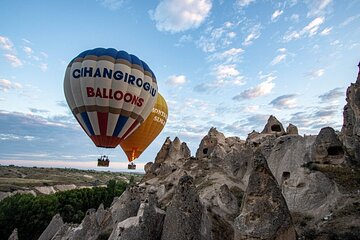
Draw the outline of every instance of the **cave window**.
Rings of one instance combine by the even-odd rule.
[[[271,126],[271,130],[277,132],[281,132],[281,128],[280,125],[274,124],[276,125],[273,125]]]
[[[204,148],[203,150],[203,154],[207,154],[208,150],[208,148]]]
[[[328,148],[327,151],[329,156],[336,156],[343,155],[344,153],[343,149],[341,148],[343,147],[337,146],[332,146]]]
[[[283,172],[282,177],[283,180],[286,180],[290,178],[290,172]]]

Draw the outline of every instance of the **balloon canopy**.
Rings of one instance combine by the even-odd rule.
[[[74,116],[81,126],[97,147],[114,148],[144,122],[151,112],[155,103],[157,96],[157,82],[155,76],[147,64],[134,55],[129,54],[124,51],[119,51],[112,49],[97,48],[90,50],[84,51],[71,61],[67,67],[64,80],[64,91],[66,100]]]
[[[120,143],[121,147],[127,156],[130,162],[139,157],[144,151],[151,143],[160,133],[164,127],[166,123],[168,115],[168,108],[165,100],[159,92],[158,94],[155,105],[152,110],[149,116],[140,127],[133,132],[130,136]]]

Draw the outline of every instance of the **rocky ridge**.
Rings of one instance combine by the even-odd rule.
[[[253,239],[318,239],[357,239],[360,234],[360,183],[358,161],[359,145],[360,113],[357,109],[356,97],[360,100],[360,74],[356,84],[352,84],[347,94],[347,105],[344,109],[344,124],[341,134],[328,127],[321,129],[317,136],[300,136],[296,126],[290,124],[285,131],[281,123],[275,116],[271,116],[261,133],[253,131],[245,140],[235,137],[226,137],[215,128],[211,128],[208,133],[201,141],[194,157],[185,143],[176,137],[173,141],[167,138],[153,163],[146,164],[145,169],[146,173],[140,184],[128,188],[122,195],[115,199],[108,210],[100,206],[98,210],[89,210],[81,225],[71,225],[60,221],[59,216],[55,217],[43,234],[45,239],[178,239],[224,240]]]

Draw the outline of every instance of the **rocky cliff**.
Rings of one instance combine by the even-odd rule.
[[[176,137],[173,141],[168,137],[153,162],[146,164],[145,169],[146,173],[140,184],[128,188],[122,195],[115,199],[108,210],[100,206],[98,210],[89,210],[81,225],[72,225],[64,222],[56,215],[40,239],[152,239],[169,240],[195,239],[204,240],[271,239],[357,239],[360,234],[360,172],[358,167],[360,127],[360,106],[357,102],[360,97],[360,81],[358,76],[357,83],[351,85],[347,93],[347,106],[344,110],[344,126],[341,133],[336,132],[331,128],[322,128],[317,136],[300,136],[296,126],[290,124],[285,131],[280,121],[271,115],[262,132],[251,132],[244,141],[237,137],[226,137],[215,128],[211,128],[201,141],[194,157],[185,143]]]

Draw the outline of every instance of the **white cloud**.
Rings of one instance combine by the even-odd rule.
[[[14,67],[19,67],[23,65],[22,61],[15,55],[11,54],[4,54],[4,55],[8,62],[10,62],[10,64]]]
[[[251,28],[249,33],[242,44],[245,46],[251,45],[253,42],[255,40],[260,37],[261,33],[260,32],[261,26],[262,25],[258,24],[256,25]]]
[[[308,73],[307,75],[313,78],[318,78],[324,75],[325,71],[324,69],[316,69],[318,70],[314,70],[309,72]]]
[[[125,0],[96,0],[101,3],[102,6],[111,10],[116,10],[120,8],[124,1]]]
[[[302,37],[307,35],[310,37],[316,35],[318,32],[319,27],[324,23],[325,19],[324,17],[318,17],[313,20],[301,30],[299,31],[294,31],[288,32],[284,35],[283,40],[286,42],[288,42],[292,40],[298,39]]]
[[[308,12],[307,16],[310,17],[324,15],[327,7],[329,6],[332,1],[333,0],[310,0],[312,1],[308,1],[309,12]]]
[[[33,50],[29,47],[25,46],[24,45],[23,50],[27,55],[31,55],[33,52]]]
[[[222,86],[226,84],[238,85],[242,85],[245,83],[244,78],[236,68],[236,64],[222,64],[218,66],[217,66],[215,70],[214,74],[217,80],[216,79],[215,85],[220,86]]]
[[[0,46],[1,48],[9,51],[13,51],[14,50],[13,48],[13,44],[10,40],[10,39],[4,36],[0,36]]]
[[[291,21],[295,22],[299,22],[300,16],[297,14],[292,14],[290,18]]]
[[[22,88],[22,85],[19,83],[15,83],[10,81],[6,79],[0,79],[0,90],[4,92],[6,92],[11,89],[18,89]]]
[[[156,21],[156,26],[159,31],[168,31],[174,33],[183,31],[199,27],[204,21],[210,12],[212,5],[210,0],[187,1],[179,0],[162,0],[158,5],[155,10],[155,12],[150,12],[151,18]]]
[[[210,59],[211,60],[217,60],[221,61],[226,64],[230,63],[234,63],[239,62],[241,57],[244,52],[244,50],[240,48],[232,48],[230,49],[220,53],[216,53],[211,56]]]
[[[317,31],[322,23],[324,23],[324,17],[320,17],[316,18],[305,27],[304,27],[303,31],[305,33],[303,34],[308,33],[310,37],[311,36],[315,35],[317,32]]]
[[[269,104],[273,106],[274,108],[283,109],[288,109],[296,107],[296,95],[294,94],[286,94],[288,95],[283,95],[276,98],[272,100]]]
[[[171,85],[172,85],[176,86],[185,84],[187,81],[186,77],[183,75],[174,75],[170,76],[166,82]]]
[[[245,7],[249,5],[253,2],[255,2],[255,0],[238,0],[237,3],[237,5],[241,7]]]
[[[342,27],[343,27],[351,23],[357,19],[360,18],[360,14],[358,14],[347,18],[347,19],[339,25]]]
[[[233,39],[236,35],[237,34],[230,30],[235,27],[235,25],[229,22],[225,22],[221,27],[217,28],[213,28],[211,27],[207,28],[203,36],[201,36],[199,40],[197,42],[198,47],[199,47],[205,52],[214,52],[219,48],[223,48],[231,44]]]
[[[283,13],[283,10],[277,10],[272,14],[271,18],[271,22],[272,20],[273,22],[277,20],[279,16],[280,17]]]
[[[270,65],[274,66],[275,65],[285,60],[287,56],[287,52],[286,54],[287,50],[284,48],[279,48],[281,49],[277,49],[279,50],[277,51],[281,53],[279,54],[271,61]]]
[[[332,27],[328,27],[324,29],[322,29],[324,30],[320,32],[320,35],[325,36],[325,35],[329,35],[331,33],[332,29]]]
[[[277,77],[272,76],[272,74],[268,74],[270,75],[267,75],[266,80],[262,82],[258,85],[254,87],[248,89],[233,97],[233,100],[237,100],[239,101],[245,99],[251,99],[267,95],[271,93],[273,88],[275,87],[275,83],[272,81]]]
[[[46,72],[48,68],[48,64],[46,63],[41,63],[40,65],[40,69],[44,72]]]

